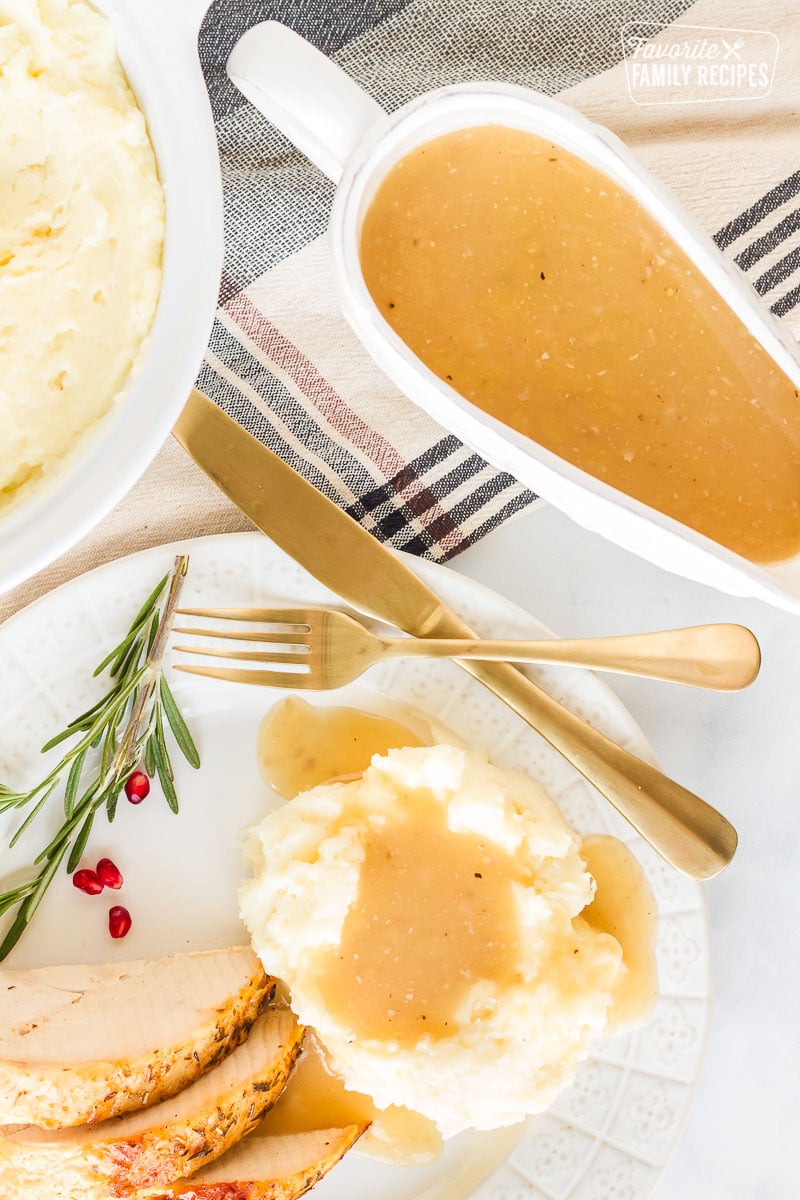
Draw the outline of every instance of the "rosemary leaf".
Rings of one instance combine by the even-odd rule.
[[[0,960],[4,959],[16,945],[27,927],[30,919],[29,910],[31,906],[31,897],[27,897],[22,903],[13,922],[7,931],[0,946]]]
[[[174,813],[178,813],[178,800],[173,780],[171,765],[163,741],[163,733],[160,739],[158,733],[153,737],[153,742],[156,770],[167,804]]]
[[[119,681],[126,681],[141,667],[143,658],[147,655],[147,630],[142,629],[119,666],[118,677]],[[152,619],[158,624],[159,617],[157,612]]]
[[[88,751],[88,747],[74,758],[69,774],[65,790],[64,803],[64,813],[68,819],[72,814],[82,771]]]
[[[165,770],[171,782],[174,782],[174,773],[167,750],[166,745],[162,713],[161,708],[157,707],[155,711],[156,721],[156,735],[157,765],[159,760],[159,753]]]
[[[95,669],[93,674],[95,678],[120,656],[120,651],[126,648],[132,638],[136,636],[141,627],[145,622],[169,580],[170,576],[166,574],[160,581],[148,597],[136,615],[125,638],[116,646],[109,653]],[[116,674],[112,668],[111,675]]]
[[[154,736],[152,733],[146,742],[145,751],[145,769],[148,776],[152,779],[156,774],[156,764],[154,746]]]
[[[141,636],[137,636],[130,644],[120,658],[116,660],[110,669],[112,674],[119,679],[123,680],[127,679],[131,669],[138,665],[142,650],[143,644]]]
[[[179,804],[175,786],[169,774],[169,762],[165,764],[162,757],[157,762],[158,777],[168,805],[172,812],[176,814],[179,812]]]
[[[165,677],[162,675],[160,681],[160,693],[165,715],[177,743],[187,762],[196,770],[200,765],[200,757],[193,739]]]
[[[28,915],[29,920],[37,909],[68,848],[66,844],[58,849],[57,854],[53,856],[44,869],[36,882],[36,886],[30,897]]]
[[[119,711],[113,714],[109,722],[106,733],[106,737],[112,741],[114,746],[117,747],[119,725],[123,715],[123,711]]]
[[[30,799],[30,793],[15,793],[8,790],[0,793],[0,813],[4,813],[10,809],[19,806]]]
[[[109,693],[105,693],[97,702],[84,712],[69,722],[67,728],[76,731],[90,726],[96,713],[107,704]]]
[[[104,700],[104,706],[85,731],[83,739],[68,753],[67,762],[85,746],[97,747],[100,743],[105,728],[111,715],[122,710],[141,679],[145,668],[140,668],[136,675],[108,693]],[[51,739],[41,748],[43,753],[74,734],[75,730],[66,729]]]
[[[132,624],[135,626],[142,625],[149,614],[154,608],[156,603],[170,580],[170,574],[168,571],[158,583],[145,601],[136,615]],[[180,556],[176,563],[176,569],[180,563],[183,575],[186,573],[183,563],[185,556]]]
[[[106,779],[117,748],[113,733],[113,728],[109,725],[104,735],[103,740],[101,763],[99,775],[101,779]]]
[[[68,727],[47,741],[41,748],[41,753],[45,753],[69,738],[75,735],[78,731],[78,727]]]
[[[62,844],[68,844],[75,830],[84,818],[87,806],[83,801],[75,808],[71,817],[64,822],[47,846],[34,858],[34,866],[38,866],[42,862],[49,859]],[[95,785],[90,786],[89,792],[93,792]]]
[[[19,903],[27,897],[32,891],[35,885],[35,879],[10,890],[0,895],[0,916],[4,914],[8,909]]]
[[[129,632],[114,650],[110,652],[103,661],[95,670],[95,676],[107,668],[112,677],[118,675],[120,664],[127,655],[131,646],[135,644],[139,636],[140,630],[132,627]]]
[[[16,844],[41,810],[51,794],[57,785],[56,779],[42,794],[36,805],[32,808],[26,817],[13,835],[9,843],[9,848],[13,849]]]
[[[67,872],[71,874],[78,866],[89,838],[94,821],[96,809],[92,808],[85,821],[71,850],[67,864]],[[62,850],[67,850],[65,845]]]
[[[60,864],[66,851],[66,845],[60,852],[50,860],[36,878],[17,890],[29,892],[20,905],[15,919],[9,928],[0,946],[0,961],[6,957],[18,942],[36,911]]]
[[[54,777],[57,779],[57,775],[53,773],[42,780],[32,789],[29,792],[12,795],[4,799],[0,799],[0,813],[13,808],[25,807],[32,802],[35,797],[43,790],[48,787]]]
[[[102,661],[95,669],[93,673],[93,677],[99,676],[116,658],[119,652],[120,648],[125,643],[120,643],[120,645],[116,646]]]
[[[115,819],[120,793],[119,789],[109,789],[105,803],[106,807],[107,820],[110,825]]]

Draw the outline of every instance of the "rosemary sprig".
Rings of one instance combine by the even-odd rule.
[[[5,958],[23,935],[64,859],[68,874],[74,871],[82,857],[98,813],[105,807],[108,822],[114,821],[119,795],[132,771],[143,768],[150,777],[157,775],[170,808],[178,812],[178,801],[165,733],[167,725],[184,758],[196,769],[200,764],[197,749],[164,675],[163,657],[188,566],[188,556],[177,556],[172,573],[164,576],[146,599],[122,641],[109,652],[95,670],[95,676],[107,671],[112,681],[104,696],[49,740],[42,748],[43,753],[70,739],[76,739],[58,762],[37,785],[26,791],[16,791],[0,782],[0,813],[15,809],[26,814],[10,839],[11,849],[36,819],[62,781],[64,819],[54,837],[33,861],[38,870],[26,881],[0,893],[0,916],[16,908],[16,913],[0,945],[0,961]]]

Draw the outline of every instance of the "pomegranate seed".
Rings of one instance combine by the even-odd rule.
[[[75,872],[72,877],[73,885],[78,889],[89,895],[96,895],[102,892],[104,885],[96,871],[89,869],[82,869]]]
[[[96,873],[102,885],[111,889],[117,890],[122,887],[123,881],[123,877],[119,869],[110,858],[102,858],[97,864]]]
[[[117,939],[124,938],[130,930],[132,924],[132,920],[129,912],[124,906],[112,906],[109,911],[109,932],[112,938]]]
[[[150,782],[148,776],[143,772],[134,770],[128,778],[125,784],[125,793],[130,803],[135,804],[141,803],[147,796],[150,790]]]

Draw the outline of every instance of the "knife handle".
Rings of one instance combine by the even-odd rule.
[[[584,776],[666,861],[688,876],[701,880],[712,878],[727,866],[736,851],[738,836],[730,821],[702,799],[600,733],[539,688],[518,669],[507,664],[459,660],[457,664],[504,701]],[[461,637],[476,636],[466,623],[450,611],[441,611],[435,627],[425,634],[434,637]]]

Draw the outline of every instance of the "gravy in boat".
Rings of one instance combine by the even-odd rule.
[[[382,315],[422,362],[473,404],[585,471],[758,563],[778,562],[800,551],[800,394],[686,255],[622,187],[577,157],[530,132],[486,124],[445,135],[413,150],[387,173],[364,218],[360,251],[365,282]]]

